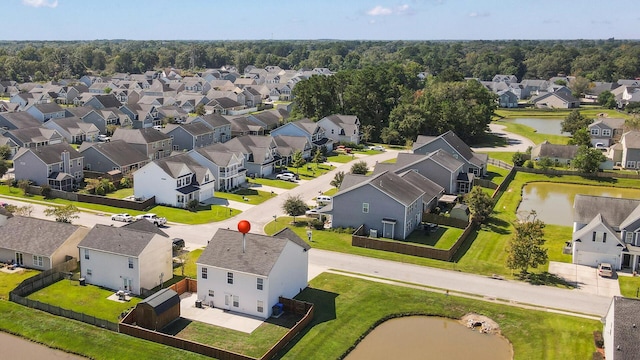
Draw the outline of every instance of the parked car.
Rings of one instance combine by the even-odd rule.
[[[378,145],[379,146],[374,146],[370,147],[371,150],[380,151],[384,152],[385,150],[386,149],[382,146]]]
[[[185,247],[185,241],[181,238],[173,238],[172,241],[172,247],[174,252],[177,252],[181,250]]]
[[[160,125],[156,125],[152,127],[154,128],[153,129],[160,131],[164,128]]]
[[[112,139],[106,135],[100,134],[101,135],[98,135],[97,139],[99,140],[97,141],[104,142],[108,142]]]
[[[320,196],[316,197],[316,202],[319,204],[326,204],[330,203],[332,199],[331,196],[323,195],[318,195]]]
[[[602,263],[598,265],[598,275],[604,277],[613,277],[613,269],[611,264],[607,263]]]
[[[158,226],[162,226],[166,224],[167,223],[167,219],[163,217],[159,217],[155,214],[151,213],[150,213],[145,214],[136,216],[136,219],[145,219],[152,222],[154,225]]]
[[[313,208],[306,211],[305,214],[308,217],[319,217],[323,214],[322,213],[318,211],[323,207],[315,207],[317,208]]]
[[[122,213],[120,214],[115,214],[111,216],[111,220],[113,221],[132,222],[136,219],[128,213]]]
[[[281,173],[276,175],[276,179],[287,181],[295,182],[296,178],[295,174],[291,173]]]

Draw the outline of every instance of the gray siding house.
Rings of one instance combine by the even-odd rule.
[[[136,129],[131,129],[117,128],[112,137],[112,141],[118,140],[122,140],[132,145],[145,154],[150,160],[161,159],[170,155],[172,150],[172,141],[169,136],[159,131],[152,128]]]
[[[231,122],[221,115],[216,113],[212,113],[193,119],[190,123],[202,123],[206,125],[213,130],[214,143],[220,142],[224,142],[228,141],[231,137]]]
[[[623,132],[625,121],[624,119],[616,118],[598,118],[593,123],[589,124],[588,129],[590,133],[592,146],[595,146],[599,143],[606,147],[613,145],[618,140],[619,140]]]
[[[214,139],[214,131],[206,125],[202,123],[193,123],[179,125],[173,124],[167,124],[165,128],[161,131],[172,138],[172,151],[186,151],[210,145],[216,142]]]
[[[391,172],[384,172],[373,176],[347,175],[341,186],[340,191],[333,196],[332,204],[323,212],[331,215],[332,219],[331,226],[335,228],[344,227],[356,228],[363,224],[367,232],[371,235],[392,239],[404,240],[421,223],[423,206],[423,191],[401,177]]]
[[[36,185],[42,185],[47,184],[54,189],[69,191],[73,190],[74,184],[79,181],[84,177],[83,170],[83,156],[66,142],[58,144],[43,146],[36,148],[21,148],[14,157],[15,179],[17,180],[26,179],[31,181]]]
[[[636,131],[631,131],[623,134],[620,143],[622,146],[622,157],[621,164],[624,168],[629,169],[636,169],[640,168],[640,132]]]
[[[118,170],[123,174],[127,174],[133,172],[146,164],[150,161],[148,157],[138,149],[132,145],[127,143],[122,140],[113,140],[115,141],[100,143],[83,143],[79,150],[84,157],[85,170],[106,173],[113,170]]]
[[[427,154],[440,149],[445,151],[464,163],[464,171],[481,177],[485,175],[488,158],[488,154],[477,154],[452,131],[449,131],[439,136],[434,137],[419,135],[413,146],[413,153],[418,154]]]

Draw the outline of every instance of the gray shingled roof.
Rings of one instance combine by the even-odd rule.
[[[631,131],[623,134],[624,143],[626,148],[631,149],[640,149],[640,132],[636,131]],[[622,143],[622,138],[621,141]]]
[[[0,233],[3,234],[0,238],[0,248],[27,253],[50,257],[66,240],[82,227],[75,225],[29,217],[13,216],[2,226],[0,226]]]
[[[56,103],[44,103],[42,104],[34,104],[33,107],[37,109],[42,113],[44,114],[58,112],[63,111],[65,110]]]
[[[463,164],[462,162],[456,159],[450,154],[443,150],[437,150],[429,154],[424,155],[405,153],[399,153],[397,157],[396,166],[397,164],[396,171],[399,171],[408,169],[415,164],[422,161],[434,161],[442,166],[452,172],[457,171]]]
[[[444,188],[431,180],[420,174],[415,171],[410,170],[398,175],[403,179],[407,181],[413,185],[417,188],[425,192],[424,197],[425,199],[429,200],[440,195],[444,193]]]
[[[55,164],[61,162],[61,155],[64,151],[68,151],[70,155],[70,159],[76,159],[84,156],[66,142],[62,142],[62,143],[50,145],[42,146],[35,148],[31,148],[25,149],[31,152],[45,163],[48,164]]]
[[[245,252],[243,252],[243,234],[237,231],[219,228],[209,242],[207,246],[196,263],[199,264],[264,276],[268,276],[279,258],[285,246],[289,240],[285,238],[268,236],[250,233],[246,234],[246,239]]]
[[[162,314],[167,310],[180,303],[180,298],[177,292],[169,288],[165,288],[155,293],[141,301],[140,303],[145,303],[154,309],[155,314]]]
[[[372,176],[362,176],[363,181],[358,182],[359,177],[349,177],[345,175],[340,191],[334,196],[338,196],[343,193],[350,191],[357,187],[369,185],[384,193],[399,202],[405,206],[408,206],[414,202],[418,198],[423,196],[425,192],[394,173],[390,172],[384,172],[380,174]],[[348,182],[345,184],[344,180]]]
[[[134,129],[117,128],[112,137],[112,140],[123,140],[131,144],[147,144],[159,141],[166,140],[170,139],[170,137],[160,131],[156,130],[152,128]]]
[[[231,125],[230,121],[221,115],[216,113],[211,113],[213,114],[209,114],[199,117],[206,123],[213,128],[221,127],[227,125]]]
[[[118,108],[122,105],[115,95],[111,94],[108,94],[104,95],[96,95],[94,98],[102,104],[104,108],[114,107]]]
[[[169,237],[169,235],[163,231],[157,226],[152,222],[145,219],[140,219],[133,222],[124,224],[122,227],[128,229],[141,231],[158,234],[164,237]]]
[[[614,358],[611,360],[622,359],[640,359],[640,300],[636,299],[614,296],[612,301],[614,314],[613,318],[613,338]]]
[[[96,224],[79,244],[78,247],[121,255],[135,257],[139,256],[148,245],[151,240],[156,234],[144,231],[134,230],[122,227],[116,227]]]
[[[229,165],[230,161],[234,154],[232,151],[225,148],[223,150],[223,144],[217,143],[219,144],[215,144],[201,148],[193,149],[197,152],[217,165],[223,167]]]
[[[148,160],[147,156],[132,145],[122,140],[115,140],[108,142],[96,143],[84,142],[80,149],[81,153],[84,153],[88,148],[92,148],[99,152],[119,166],[124,166],[144,162]]]
[[[604,221],[612,227],[615,231],[619,231],[619,226],[640,204],[640,200],[587,195],[577,194],[574,200],[574,222],[578,223],[587,224],[597,215],[600,213]]]
[[[35,117],[28,113],[23,111],[7,113],[0,113],[0,117],[4,118],[8,122],[12,124],[16,129],[20,129],[38,127],[41,125],[41,122],[36,119]]]
[[[558,158],[569,159],[573,159],[576,155],[578,149],[578,145],[566,145],[552,144],[546,141],[537,146],[539,149],[539,156],[542,157]]]
[[[197,123],[192,123],[194,122],[186,124],[180,125],[185,131],[193,136],[197,136],[212,133],[213,131],[210,127],[202,123],[196,122]]]

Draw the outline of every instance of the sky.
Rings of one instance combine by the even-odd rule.
[[[2,0],[0,8],[2,13],[0,40],[86,40],[109,39],[152,40],[306,40],[326,39],[347,40],[490,40],[513,39],[640,39],[640,13],[637,0],[341,0],[173,0]]]

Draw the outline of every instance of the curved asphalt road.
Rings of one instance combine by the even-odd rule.
[[[473,150],[477,152],[525,152],[529,146],[534,147],[536,144],[529,139],[523,136],[516,134],[504,131],[505,126],[497,124],[493,123],[489,124],[490,132],[495,135],[502,137],[506,139],[508,145],[500,147],[472,147]]]

